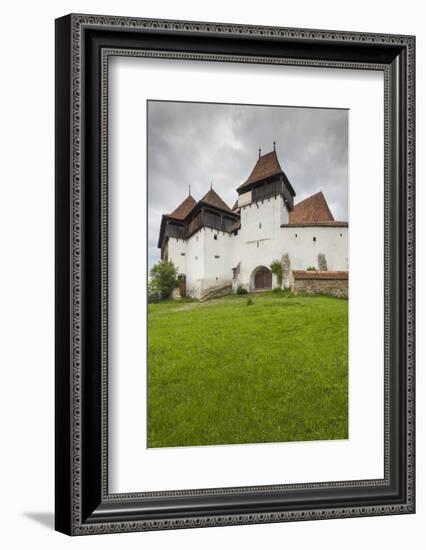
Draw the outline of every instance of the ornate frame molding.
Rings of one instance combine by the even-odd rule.
[[[59,254],[57,277],[69,281],[68,289],[61,286],[57,300],[59,306],[69,300],[69,315],[57,310],[57,330],[67,329],[67,336],[60,336],[56,363],[57,387],[57,529],[74,535],[223,525],[366,516],[414,512],[414,232],[415,105],[414,84],[415,75],[414,37],[300,29],[84,15],[71,15],[57,21],[57,65],[67,63],[57,73],[57,153],[59,160],[56,177],[57,194],[67,194],[57,204],[57,215],[62,216],[68,212],[69,226],[57,220],[57,238],[61,247],[68,238],[68,248]],[[264,63],[383,71],[385,79],[385,382],[385,475],[383,480],[350,481],[263,487],[244,487],[224,489],[118,494],[108,494],[107,442],[108,398],[108,244],[107,240],[108,162],[107,132],[108,118],[108,59],[112,56],[129,56],[248,63]],[[393,484],[391,438],[395,437],[392,413],[396,405],[392,400],[391,342],[390,337],[392,316],[395,312],[393,285],[401,283],[405,295],[400,297],[401,307],[397,312],[401,318],[405,341],[398,358],[404,362],[405,423],[399,435],[405,437],[405,470],[398,473],[406,478],[400,482],[404,494],[388,503],[345,506],[308,506],[302,511],[284,506],[282,510],[203,514],[193,513],[179,517],[151,517],[142,510],[132,518],[122,511],[128,506],[136,507],[144,499],[234,495],[242,499],[249,494],[295,492],[388,487]],[[95,484],[88,485],[83,447],[88,454],[84,428],[88,413],[84,406],[88,391],[85,373],[85,344],[88,340],[84,329],[86,310],[88,256],[87,231],[93,230],[87,215],[85,197],[88,182],[86,151],[89,144],[86,136],[90,86],[85,71],[97,47],[100,89],[99,148],[99,195],[100,213],[98,218],[100,242],[99,261],[99,387],[101,395],[97,425],[100,447],[97,459],[99,478]],[[88,30],[96,42],[96,30],[149,38],[166,34],[169,38],[194,37],[234,38],[242,43],[256,39],[272,43],[289,42],[293,44],[324,45],[332,52],[334,45],[354,52],[349,60],[320,59],[313,57],[200,52],[114,45],[108,43],[89,47]],[[389,52],[390,60],[376,63],[370,59],[356,60],[356,47],[368,45],[379,52]],[[406,108],[405,133],[397,136],[392,112],[402,95]],[[402,256],[406,281],[394,281],[392,270],[395,255]],[[397,205],[392,186],[395,178],[399,176],[397,194],[400,201]],[[69,119],[65,131],[61,126],[68,105]],[[397,225],[399,249],[395,251],[395,221],[398,215]],[[69,393],[69,401],[60,405],[65,387]],[[67,421],[69,429],[59,435],[58,424],[62,432]],[[58,488],[64,482],[69,483],[69,489]],[[400,151],[398,159],[394,159],[396,150]],[[395,175],[403,162],[402,172]],[[67,79],[66,89],[60,88]],[[70,178],[66,187],[64,178]]]

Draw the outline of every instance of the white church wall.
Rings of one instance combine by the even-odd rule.
[[[241,233],[239,230],[236,235],[232,234],[230,237],[230,244],[229,251],[231,267],[232,285],[232,291],[235,292],[241,283],[241,276],[240,269],[238,269],[239,264],[241,267]],[[234,279],[233,267],[237,270]]]
[[[286,251],[282,241],[281,224],[288,223],[288,212],[281,195],[241,208],[241,230],[239,234],[240,242],[234,253],[239,256],[240,266],[240,284],[249,289],[250,285],[251,275],[256,268],[262,265],[269,268],[272,261],[279,260]],[[273,279],[273,287],[277,280]]]
[[[214,287],[227,283],[232,284],[232,268],[237,266],[235,259],[238,252],[236,245],[239,239],[234,235],[214,230],[210,228],[202,228],[188,240],[186,259],[186,276],[187,294],[195,298],[200,298],[204,292]]]
[[[318,254],[324,254],[328,270],[348,270],[348,228],[342,227],[299,227],[298,226],[274,229],[270,238],[264,237],[257,240],[244,240],[244,230],[241,234],[241,240],[235,252],[240,262],[240,275],[238,283],[249,289],[253,271],[258,267],[262,265],[269,268],[270,264],[275,260],[281,261],[284,254],[289,255],[291,269],[306,269],[311,266],[318,268]],[[276,282],[273,278],[273,287],[276,286]]]
[[[345,271],[349,269],[348,250],[348,227],[332,227],[334,226],[323,227],[319,226],[307,227],[294,226],[282,228],[282,240],[287,246],[291,264],[291,269],[304,270],[311,266],[318,268],[318,254],[324,254],[327,264],[328,271]]]
[[[265,239],[271,239],[278,238],[281,224],[288,223],[288,211],[281,196],[277,196],[256,202],[241,208],[240,212],[241,220],[241,228],[240,232],[242,241],[248,243]]]
[[[187,278],[187,294],[198,299],[207,289],[231,282],[234,290],[240,285],[250,289],[253,271],[260,266],[269,267],[274,260],[281,261],[285,253],[289,255],[291,269],[304,270],[311,266],[318,268],[318,254],[325,255],[328,271],[348,270],[348,228],[328,226],[324,227],[318,226],[307,227],[295,226],[280,227],[284,223],[288,223],[288,211],[281,196],[245,206],[241,208],[241,228],[236,236],[207,228],[203,228],[191,237],[187,242],[173,238],[169,239],[169,257],[178,267],[179,273],[185,273]],[[232,270],[240,264],[238,278],[234,281]],[[277,286],[277,279],[273,276],[273,287]]]
[[[232,284],[233,251],[232,248],[232,234],[227,233],[214,230],[209,228],[204,228],[205,246],[204,254],[205,276],[202,285],[202,290],[205,291],[210,288],[227,283]]]
[[[205,276],[204,261],[205,239],[205,228],[202,228],[189,238],[187,242],[187,272],[186,283],[187,295],[196,298],[200,297],[202,290],[202,283]]]
[[[169,237],[168,244],[168,259],[173,262],[177,269],[179,274],[187,274],[187,263],[186,259],[187,249],[187,241],[182,239],[177,239],[173,237]]]
[[[279,234],[273,238],[247,242],[242,243],[241,250],[241,284],[249,290],[252,279],[252,275],[255,269],[261,266],[265,266],[269,269],[271,263],[275,260],[281,260],[282,255],[287,251],[284,242],[280,241]],[[277,282],[273,278],[273,282]]]

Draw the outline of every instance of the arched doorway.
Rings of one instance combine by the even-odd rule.
[[[259,267],[255,269],[252,275],[252,286],[253,290],[268,290],[272,289],[272,273],[267,267],[263,266],[259,266]]]

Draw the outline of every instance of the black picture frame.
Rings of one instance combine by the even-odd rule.
[[[71,535],[79,535],[133,531],[415,513],[414,409],[414,269],[415,38],[411,36],[146,19],[110,16],[71,14],[56,20],[56,409],[55,449],[56,455],[56,530]],[[107,408],[108,396],[107,361],[107,168],[105,146],[108,109],[106,83],[108,55],[135,55],[135,51],[150,57],[256,63],[271,63],[352,69],[372,69],[383,71],[385,86],[385,191],[384,196],[385,218],[385,365],[384,398],[385,404],[384,479],[370,480],[186,491],[120,494],[108,494],[107,443]]]

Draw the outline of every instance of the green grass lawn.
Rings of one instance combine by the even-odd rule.
[[[156,447],[342,439],[348,438],[348,301],[322,296],[310,297],[290,296],[283,293],[252,294],[253,304],[247,305],[247,296],[231,296],[201,304],[197,302],[166,302],[148,305],[148,447]]]

